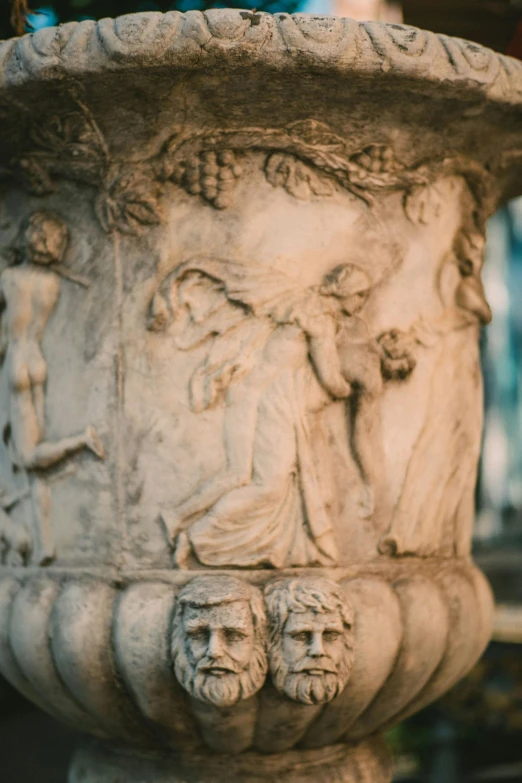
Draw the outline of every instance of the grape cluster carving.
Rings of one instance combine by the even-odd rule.
[[[357,165],[359,169],[359,177],[363,180],[365,171],[368,174],[381,174],[391,173],[398,170],[400,167],[397,163],[393,150],[390,146],[380,145],[370,145],[360,152],[351,157],[351,161]]]
[[[229,150],[214,151],[210,150],[194,154],[186,160],[180,162],[173,173],[174,181],[192,195],[199,195],[217,209],[225,209],[231,205],[237,180],[242,175],[242,168],[234,151]]]

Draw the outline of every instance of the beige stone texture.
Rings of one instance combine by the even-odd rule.
[[[46,711],[95,737],[72,761],[69,783],[269,783],[387,783],[391,765],[379,733],[441,696],[469,670],[489,642],[492,618],[492,593],[470,557],[483,402],[477,338],[491,316],[481,279],[486,219],[502,202],[522,192],[522,64],[470,43],[398,25],[225,10],[152,13],[61,26],[0,43],[0,543],[0,671],[14,686]]]

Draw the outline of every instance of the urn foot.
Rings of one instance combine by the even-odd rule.
[[[249,753],[238,756],[227,756],[215,754],[194,753],[187,757],[161,754],[134,754],[120,749],[116,750],[97,743],[80,750],[75,754],[69,772],[68,783],[157,783],[231,783],[292,783],[389,783],[392,778],[391,756],[383,740],[378,736],[354,745],[338,745],[322,749],[303,751],[292,751],[271,755]]]

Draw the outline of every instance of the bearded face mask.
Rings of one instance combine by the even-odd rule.
[[[257,633],[248,601],[232,601],[220,605],[202,606],[185,606],[175,624],[172,641],[172,650],[175,672],[179,682],[195,699],[221,707],[230,706],[251,696],[262,687],[267,671],[267,664],[263,641]]]
[[[290,613],[284,627],[283,634],[276,640],[271,650],[270,661],[270,668],[274,685],[292,699],[309,705],[326,703],[339,694],[347,684],[353,663],[353,654],[351,644],[351,637],[347,634],[340,612],[316,613],[312,611]]]
[[[308,577],[297,579],[280,579],[268,585],[265,592],[270,627],[269,664],[272,681],[277,690],[291,699],[309,705],[325,704],[342,692],[347,684],[353,667],[354,655],[353,609],[337,584],[321,577]]]

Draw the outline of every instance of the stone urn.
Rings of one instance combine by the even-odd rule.
[[[439,697],[470,669],[489,641],[492,611],[491,590],[470,559],[475,482],[481,442],[482,398],[478,337],[491,315],[481,282],[485,221],[503,200],[522,192],[522,64],[470,43],[406,27],[319,17],[215,9],[206,13],[150,13],[70,24],[0,43],[1,308],[0,427],[0,673],[45,711],[89,735],[71,763],[68,783],[386,783],[392,767],[381,733]]]

